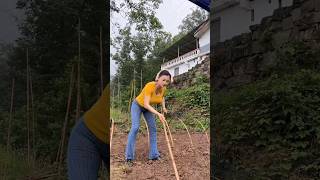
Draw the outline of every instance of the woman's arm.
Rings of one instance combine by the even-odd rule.
[[[148,96],[144,96],[144,108],[157,115],[161,121],[164,121],[165,120],[164,116],[153,108],[150,104],[150,98],[152,97]]]
[[[167,113],[167,110],[165,104],[165,98],[163,96],[162,105],[162,109],[164,113]]]

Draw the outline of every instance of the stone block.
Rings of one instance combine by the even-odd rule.
[[[238,75],[244,74],[245,72],[246,65],[246,61],[242,59],[238,61],[234,63],[233,62],[232,71],[233,69],[233,74],[237,76]]]
[[[313,28],[309,28],[311,29],[308,29],[304,31],[301,32],[301,36],[303,40],[313,40],[317,39],[316,33],[317,33],[315,29]]]
[[[301,40],[300,36],[300,32],[298,28],[296,27],[295,27],[291,30],[289,38],[291,41],[297,40]]]
[[[251,51],[251,47],[249,43],[233,48],[232,51],[232,61],[234,61],[244,57],[249,56],[249,55]]]
[[[311,12],[315,10],[315,6],[313,5],[315,5],[315,1],[313,0],[308,0],[304,2],[303,3],[301,6],[301,10],[302,14],[305,14]]]
[[[247,74],[253,74],[257,72],[257,64],[260,60],[260,56],[259,55],[255,55],[255,56],[250,57],[247,62],[245,70],[246,75]]]
[[[273,38],[272,43],[273,47],[277,49],[278,48],[279,48],[285,43],[289,41],[290,31],[280,31],[282,32],[278,32],[273,35]]]
[[[284,19],[283,20],[281,24],[283,30],[285,31],[293,28],[294,24],[293,23],[293,18],[292,17],[288,17]]]
[[[254,78],[250,75],[242,74],[243,75],[234,76],[230,78],[228,78],[225,82],[227,86],[227,87],[231,88],[246,84],[247,84],[253,81]]]
[[[301,12],[301,8],[296,8],[292,10],[291,13],[291,17],[293,21],[297,21],[297,20],[301,19],[302,15]]]
[[[216,74],[218,77],[227,78],[232,76],[233,75],[232,72],[232,64],[230,63],[228,63],[226,64],[219,67],[221,68],[217,69]]]
[[[268,53],[264,53],[262,57],[262,61],[260,61],[257,65],[257,69],[260,71],[262,71],[271,67],[272,65],[273,67],[276,63],[276,56],[275,52],[266,52]]]
[[[261,36],[262,32],[259,30],[258,31],[254,31],[252,34],[252,40],[256,40]]]
[[[292,8],[293,7],[282,7],[284,8],[279,8],[275,10],[274,10],[272,18],[273,21],[280,21],[285,18],[290,16],[291,14],[290,15]]]
[[[253,41],[252,44],[252,48],[251,52],[254,54],[262,53],[264,50],[264,48],[259,41]]]
[[[312,13],[312,15],[308,22],[308,24],[316,24],[320,23],[320,12],[316,12]]]
[[[281,30],[282,27],[281,22],[282,21],[273,21],[271,25],[268,29],[270,31],[276,31]]]

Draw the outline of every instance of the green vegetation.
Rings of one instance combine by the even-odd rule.
[[[236,178],[254,179],[258,177],[262,179],[283,179],[296,178],[300,179],[319,178],[320,163],[320,116],[319,112],[320,108],[320,96],[319,49],[312,48],[301,42],[293,42],[277,52],[276,65],[265,72],[264,78],[248,85],[222,92],[216,92],[213,96],[213,130],[217,139],[217,153],[212,153],[218,168],[217,173],[221,175],[228,172]],[[225,167],[223,170],[218,167]]]
[[[166,98],[166,105],[169,112],[166,116],[166,118],[171,128],[171,132],[180,131],[186,131],[179,119],[183,120],[190,130],[196,132],[204,132],[204,131],[201,125],[202,124],[207,132],[209,129],[209,121],[210,117],[209,112],[209,84],[200,82],[197,85],[178,90],[179,89],[172,89],[168,88]],[[122,111],[116,108],[111,109],[111,115],[115,120],[116,128],[121,129],[122,132],[129,132],[131,124],[131,118],[128,113],[128,103],[126,110]],[[140,132],[146,132],[146,128],[144,123],[141,119]],[[162,129],[162,125],[157,117],[157,127]],[[160,112],[161,105],[155,107]]]

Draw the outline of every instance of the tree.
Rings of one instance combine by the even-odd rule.
[[[178,27],[178,29],[181,31],[178,33],[186,34],[192,30],[209,17],[209,15],[205,10],[198,8],[196,8],[182,20],[182,22]]]
[[[113,7],[124,7],[120,10],[125,13],[127,19],[127,25],[123,28],[119,30],[119,35],[112,39],[112,44],[116,51],[112,56],[118,65],[118,70],[117,74],[115,78],[119,78],[121,82],[121,87],[124,86],[123,91],[128,90],[133,79],[134,76],[137,81],[141,76],[140,72],[143,71],[144,74],[148,74],[148,71],[156,69],[160,67],[159,65],[153,68],[146,68],[150,61],[149,57],[153,52],[154,47],[157,43],[160,35],[165,33],[162,30],[162,25],[158,19],[155,15],[155,9],[157,9],[162,1],[160,0],[148,0],[136,1],[126,0],[119,5],[113,3]],[[117,12],[116,9],[112,11]],[[121,98],[124,100],[127,98]]]

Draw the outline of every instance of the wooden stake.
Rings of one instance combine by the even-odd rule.
[[[80,114],[80,100],[81,102],[80,97],[80,69],[81,53],[81,41],[80,34],[81,36],[80,31],[81,26],[80,17],[78,20],[79,24],[78,22],[78,55],[77,72],[77,97],[76,114],[76,122],[79,118]]]
[[[59,155],[58,162],[58,174],[60,177],[60,166],[62,162],[63,156],[64,146],[66,131],[68,123],[68,119],[70,108],[71,101],[72,95],[72,85],[74,84],[74,80],[73,76],[74,72],[74,67],[73,65],[71,70],[70,77],[69,90],[67,106],[65,117],[65,119],[61,135],[61,143],[60,141],[61,149],[60,147],[58,153],[57,158]]]
[[[13,104],[14,94],[15,78],[12,78],[12,84],[11,99],[10,109],[9,120],[8,124],[7,139],[7,152],[9,152],[11,145],[10,137],[11,129],[12,116],[13,110]]]
[[[178,119],[184,126],[187,131],[190,141],[192,147],[194,147],[191,136],[187,127],[185,123],[179,118]]]
[[[201,122],[197,119],[196,118],[197,121],[201,126],[206,135],[206,137],[209,144],[210,142],[210,141],[207,133],[204,127]]]
[[[165,122],[166,126],[167,126],[170,138],[171,142],[172,148],[174,148],[174,145],[172,136],[170,128],[166,120]]]
[[[120,102],[121,100],[120,100],[120,81],[119,82],[120,74],[118,75],[118,103],[119,103],[119,105],[120,105]],[[120,106],[119,106],[120,107]]]
[[[114,94],[115,88],[113,86],[112,99],[112,108],[114,108]]]
[[[196,150],[194,146],[192,141],[191,136],[187,127],[185,123],[179,118],[178,119],[184,126],[187,131],[190,141],[192,149],[195,154],[198,158],[202,160],[202,162],[205,162],[205,165],[208,166],[208,164],[202,156],[199,156],[199,153],[196,153]]]
[[[112,141],[114,130],[114,121],[115,120],[111,119],[112,123],[111,130],[110,143],[110,153],[111,155]]]
[[[28,47],[26,51],[27,67],[26,73],[27,79],[27,85],[26,89],[27,93],[26,92],[27,98],[27,108],[26,106],[27,110],[27,161],[29,166],[30,164],[30,129],[29,114],[30,110],[29,109],[29,56]]]
[[[142,86],[142,67],[141,69],[141,76],[140,80],[141,78],[140,85],[140,91],[141,91],[143,87]]]
[[[171,142],[172,146],[173,148],[174,146],[174,145],[172,136],[170,128],[167,122],[168,121],[165,121],[165,125],[166,125],[168,129]],[[163,109],[162,111],[161,109],[161,114],[164,115]]]
[[[35,152],[35,148],[34,150],[35,146],[35,122],[34,107],[33,91],[32,80],[32,76],[30,71],[30,67],[29,69],[29,75],[30,83],[29,81],[30,85],[29,83],[30,87],[31,103],[32,123],[32,151],[33,159],[35,160],[36,155]],[[34,160],[33,162],[35,162]]]
[[[101,90],[101,95],[103,91],[103,54],[102,50],[103,52],[102,45],[102,28],[100,25],[100,74]]]

